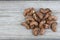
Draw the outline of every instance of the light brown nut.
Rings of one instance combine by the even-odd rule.
[[[56,21],[57,19],[57,17],[56,16],[52,16],[52,20]]]
[[[24,16],[28,15],[26,14],[28,13],[32,10],[29,8],[28,8],[24,10]]]
[[[49,8],[46,8],[45,11],[45,13],[52,12]]]
[[[34,27],[38,26],[38,24],[35,20],[34,22],[31,22],[30,25],[31,29],[36,28]]]
[[[47,13],[46,15],[45,13],[44,19],[46,19],[51,15]]]
[[[44,20],[39,23],[39,28],[43,28],[46,21]]]
[[[38,26],[38,22],[31,22],[30,25],[31,27],[33,25]]]
[[[35,13],[37,12],[33,9],[32,9],[30,13],[26,14],[29,16],[31,16]]]
[[[31,16],[27,16],[29,17],[26,17],[26,21],[29,23],[35,21]]]
[[[44,24],[44,28],[47,29],[51,27],[47,24]]]
[[[36,12],[34,8],[28,8],[24,10],[24,16],[31,16],[32,14]]]
[[[32,31],[33,35],[37,36],[39,33],[39,28],[34,28]]]
[[[38,24],[42,25],[40,24],[45,24],[46,22],[47,21],[43,20]]]
[[[53,32],[56,32],[56,28],[57,24],[55,21],[53,24],[52,22],[51,28]]]
[[[43,18],[44,15],[41,13],[37,13],[37,14],[40,19],[44,19]]]
[[[22,25],[24,26],[28,29],[30,29],[30,27],[26,22],[22,22],[21,26]]]
[[[33,14],[33,18],[37,21],[39,22],[40,20],[37,15],[38,14]]]
[[[50,25],[54,22],[56,21],[50,20],[52,21],[49,20],[48,19],[46,23]]]
[[[42,35],[45,33],[45,29],[43,28],[41,28],[39,34]]]
[[[45,9],[41,8],[40,9],[39,11],[42,13],[45,13]]]
[[[57,17],[55,16],[50,16],[49,15],[48,20],[52,20],[56,21],[57,19]]]
[[[39,24],[39,28],[44,28],[43,24]]]

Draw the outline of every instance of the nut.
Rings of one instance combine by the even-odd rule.
[[[25,22],[22,22],[23,27],[24,26],[28,29],[30,29],[29,25]]]
[[[43,35],[45,33],[45,29],[43,28],[41,28],[40,31],[40,33],[38,34]]]
[[[47,29],[51,27],[47,24],[44,24],[44,28]]]
[[[39,28],[35,28],[32,30],[33,34],[33,35],[37,36],[39,33]]]
[[[40,12],[43,13],[45,13],[45,9],[41,8],[40,7]]]
[[[48,8],[46,8],[45,11],[45,13],[51,12],[52,11]]]
[[[41,13],[37,13],[38,16],[41,20],[43,18],[43,14]]]
[[[30,8],[28,8],[24,10],[24,16],[25,16],[31,11]]]
[[[37,14],[33,14],[33,18],[37,21],[39,22],[40,20],[37,16]]]
[[[53,24],[52,22],[51,28],[53,32],[56,32],[56,27],[57,23],[55,21]]]
[[[40,10],[39,11],[35,11],[35,9],[33,8],[27,8],[26,10],[25,8],[24,15],[26,19],[26,21],[21,24],[26,27],[28,29],[32,29],[33,35],[37,36],[38,34],[43,35],[45,33],[45,29],[49,29],[49,28],[54,32],[56,32],[56,28],[57,22],[56,23],[57,17],[53,15],[52,16],[52,12],[49,8],[43,9],[45,8],[40,8]]]

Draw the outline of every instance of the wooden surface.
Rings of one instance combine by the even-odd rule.
[[[35,2],[29,1],[31,2],[24,1],[26,2],[22,1],[24,2],[20,1],[13,1],[15,2],[11,1],[10,2],[6,1],[2,2],[4,1],[0,1],[0,39],[3,38],[21,38],[19,39],[23,38],[21,39],[26,38],[60,38],[60,5],[59,7],[60,3],[60,2],[46,2],[48,1],[42,2],[44,1],[40,2]],[[27,30],[26,28],[19,24],[22,24],[20,23],[24,21],[23,10],[26,8],[30,8],[28,7],[33,7],[37,9],[37,10],[42,7],[43,8],[50,8],[53,12],[54,15],[57,16],[57,21],[58,23],[57,28],[57,32],[52,32],[52,31],[47,29],[45,34],[42,36],[38,35],[40,36],[34,36],[32,35],[32,31],[31,30]]]

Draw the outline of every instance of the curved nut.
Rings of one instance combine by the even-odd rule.
[[[29,22],[35,21],[31,16],[27,17],[26,16],[26,21],[31,21]]]
[[[32,30],[33,34],[33,35],[37,36],[39,33],[39,28],[36,28]]]
[[[39,28],[43,28],[46,21],[44,20],[39,23]]]
[[[45,13],[52,12],[49,8],[46,8],[45,11]]]
[[[40,9],[39,11],[42,13],[45,13],[45,9],[41,8]]]
[[[30,29],[29,25],[25,22],[22,22],[23,27],[24,26],[28,29]]]
[[[53,32],[56,32],[56,28],[57,24],[55,21],[53,24],[52,22],[51,28]]]
[[[28,8],[24,10],[24,16],[26,16],[28,12],[29,13],[31,11],[30,8]]]
[[[40,20],[37,16],[37,14],[33,14],[33,18],[37,21],[39,22]]]
[[[24,16],[31,15],[36,12],[34,8],[28,8],[24,10]]]
[[[43,18],[44,15],[41,13],[37,13],[37,14],[40,19],[44,19]]]
[[[47,13],[44,17],[44,19],[46,19],[51,15],[48,14]]]
[[[44,28],[47,29],[50,27],[48,24],[44,24]]]
[[[45,33],[45,29],[43,28],[41,28],[40,31],[40,33],[38,34],[43,35]]]
[[[50,20],[52,21],[49,20],[48,19],[46,23],[50,25],[54,22],[56,21]]]
[[[31,22],[30,25],[31,27],[33,25],[38,26],[38,23],[36,22]]]
[[[57,19],[57,17],[55,16],[50,16],[49,15],[48,20],[52,20],[56,21]]]

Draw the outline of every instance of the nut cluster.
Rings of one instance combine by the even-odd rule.
[[[43,35],[45,33],[45,29],[50,29],[54,32],[56,32],[56,24],[57,26],[56,18],[57,20],[56,16],[52,15],[52,11],[48,8],[45,9],[41,8],[40,7],[39,11],[37,11],[33,8],[28,8],[24,10],[24,16],[26,20],[25,22],[22,22],[22,25],[26,27],[28,29],[32,29],[33,35],[37,36],[38,34]]]

